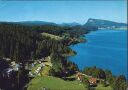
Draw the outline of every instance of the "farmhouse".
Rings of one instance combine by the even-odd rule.
[[[97,79],[96,78],[92,78],[92,76],[89,80],[90,86],[96,86],[97,84]]]
[[[77,80],[78,80],[82,81],[83,75],[82,73],[78,72],[77,72],[76,76]]]

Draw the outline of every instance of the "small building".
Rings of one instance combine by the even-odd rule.
[[[76,76],[77,80],[83,81],[82,80],[83,78],[83,74],[79,72],[77,72]]]
[[[97,86],[97,79],[96,78],[92,78],[92,76],[89,80],[90,86]]]

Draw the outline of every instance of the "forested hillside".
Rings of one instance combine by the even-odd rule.
[[[25,26],[17,24],[13,24],[4,23],[0,24],[0,42],[1,40],[0,47],[0,56],[1,60],[6,59],[2,62],[7,62],[8,67],[7,67],[3,69],[7,69],[11,67],[11,63],[14,62],[18,64],[16,65],[20,65],[18,72],[23,72],[27,71],[25,68],[26,63],[32,64],[30,63],[33,62],[39,59],[44,58],[48,56],[51,56],[53,65],[53,67],[50,72],[52,73],[50,74],[56,76],[60,77],[63,77],[63,74],[67,71],[68,71],[67,75],[69,75],[75,73],[75,70],[78,70],[77,66],[73,63],[67,60],[65,56],[66,55],[74,54],[75,52],[70,49],[67,45],[67,42],[70,42],[70,38],[76,37],[74,34],[73,37],[71,32],[67,32],[64,28],[61,32],[62,27],[52,26]],[[67,35],[67,34],[69,35],[68,38],[63,38],[63,40],[59,41],[46,36],[42,36],[42,34],[40,34],[44,32],[47,33],[61,36],[65,34]],[[17,86],[16,82],[11,82],[11,85],[8,85],[8,87],[4,87],[4,85],[1,86],[1,88],[15,88],[24,87],[21,85]],[[5,79],[6,77],[2,75],[5,74],[3,71],[0,71],[1,77],[1,79],[5,81],[5,83],[7,83],[11,80],[9,79]],[[17,76],[18,77],[16,81],[18,81],[19,77],[21,79],[23,79],[18,76],[24,76],[29,74],[25,73],[27,74],[20,73],[21,75],[20,74],[15,72],[15,80]],[[22,81],[18,83],[23,83]],[[10,59],[9,60],[9,61],[6,60]],[[4,68],[2,67],[0,67],[0,68]],[[65,70],[65,72],[62,71]],[[28,78],[27,75],[26,78]],[[80,35],[79,33],[78,35]],[[76,34],[77,36],[77,33]]]

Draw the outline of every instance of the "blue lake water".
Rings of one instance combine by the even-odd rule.
[[[120,75],[122,74],[126,76],[127,74],[127,41],[127,31],[122,30],[118,31],[112,30],[98,30],[100,31],[95,31],[88,34],[84,37],[87,39],[87,42],[83,43],[81,43],[71,46],[72,49],[77,52],[77,55],[75,56],[71,56],[69,59],[77,64],[80,69],[83,69],[84,67],[95,66],[100,68],[105,69],[111,70],[114,75]]]

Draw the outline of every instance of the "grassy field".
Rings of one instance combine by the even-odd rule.
[[[33,80],[29,83],[28,88],[27,90],[43,90],[43,88],[48,88],[45,90],[49,89],[47,90],[88,90],[86,89],[85,88],[83,84],[82,84],[78,81],[65,81],[59,78],[57,78],[49,76],[46,76],[42,77],[37,77],[33,79],[31,79]]]
[[[99,84],[96,88],[96,90],[113,90],[110,86],[104,87],[102,86],[104,85]]]
[[[41,64],[37,64],[32,68],[31,73],[35,75],[36,75],[35,72],[37,69],[37,68],[41,66]]]
[[[41,73],[40,71],[41,76],[48,76],[49,74],[49,70],[52,69],[48,66],[45,66],[41,71]]]
[[[59,78],[54,77],[50,76],[46,76],[40,77],[42,76],[38,76],[33,79],[31,81],[28,85],[28,86],[27,90],[44,90],[45,87],[46,89],[47,90],[87,90],[89,89],[85,88],[85,85],[84,85],[78,81],[77,80],[73,81],[65,81]],[[109,86],[105,87],[101,84],[98,85],[98,86],[91,90],[114,90]]]
[[[58,40],[62,40],[63,38],[62,37],[51,34],[46,33],[42,33],[42,36],[50,37],[52,39]]]

